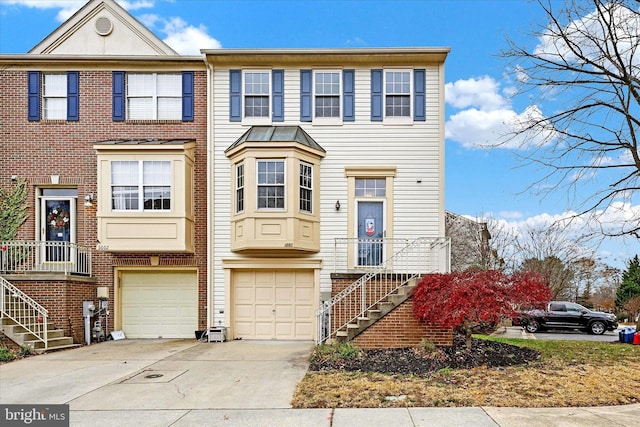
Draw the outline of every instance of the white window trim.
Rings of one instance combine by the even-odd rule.
[[[235,214],[242,214],[245,210],[246,198],[247,194],[246,193],[246,170],[244,162],[240,162],[235,164],[235,207],[234,205]],[[238,205],[239,201],[238,197],[238,193],[241,188],[243,196],[242,203],[242,209],[238,209]],[[242,169],[242,186],[238,186],[238,179],[239,177],[238,172],[241,167]]]
[[[342,124],[343,110],[343,71],[336,69],[314,69],[312,75],[312,101],[313,123],[319,125],[329,125]],[[337,73],[339,78],[339,83],[338,98],[339,112],[338,117],[316,117],[316,73]]]
[[[125,77],[126,81],[125,83],[126,93],[126,114],[127,120],[169,120],[182,121],[182,112],[175,118],[163,119],[158,119],[158,112],[159,108],[158,103],[158,98],[179,98],[182,103],[182,95],[183,89],[180,85],[180,95],[173,97],[160,97],[158,94],[158,76],[162,74],[181,76],[179,73],[155,73],[134,72],[130,73],[127,73]],[[129,95],[129,75],[152,75],[154,80],[153,89],[150,97],[152,101],[152,114],[150,118],[130,118],[130,107],[129,100],[137,98],[149,98],[149,96],[137,96]]]
[[[272,104],[273,102],[272,98],[273,94],[273,78],[271,69],[242,69],[241,81],[242,93],[241,95],[242,107],[241,115],[243,124],[252,125],[258,125],[271,124],[272,120],[273,108]],[[245,77],[247,73],[260,73],[268,75],[268,83],[269,87],[268,92],[268,113],[267,117],[259,117],[247,116],[245,115],[246,103],[246,97],[251,95],[246,94]]]
[[[67,100],[68,96],[68,86],[67,75],[64,73],[43,73],[42,84],[42,114],[43,120],[67,120],[68,112]],[[47,95],[47,86],[46,82],[47,80],[47,76],[64,76],[64,90],[63,95],[53,95],[51,94]],[[47,100],[64,100],[64,106],[61,117],[51,117],[51,111],[47,107]]]
[[[288,191],[287,172],[287,160],[280,158],[262,158],[256,159],[255,170],[255,202],[256,212],[261,211],[261,212],[270,211],[286,211],[287,209],[288,198],[287,195]],[[284,201],[283,208],[263,208],[259,207],[259,192],[258,190],[261,185],[259,182],[259,168],[258,166],[260,162],[282,162],[284,167],[283,171],[284,177],[284,182],[282,186],[284,189]],[[266,186],[269,184],[263,184]]]
[[[315,209],[314,196],[314,164],[304,161],[300,161],[298,166],[299,170],[298,181],[298,201],[299,205],[298,208],[299,212],[305,214],[313,214]],[[302,201],[301,192],[302,188],[310,191],[310,198],[309,202],[312,208],[309,211],[301,209],[300,204]],[[305,166],[309,168],[310,174],[309,176],[310,180],[310,186],[306,187],[300,184],[299,182],[302,175],[300,169],[301,166]],[[286,197],[285,200],[286,203]]]
[[[383,71],[383,122],[387,124],[413,124],[414,105],[413,107],[414,99],[414,82],[413,69],[408,69],[404,68],[400,69],[394,68],[385,68]],[[407,72],[409,75],[409,116],[387,116],[386,112],[387,110],[387,93],[386,89],[387,75],[388,72]]]
[[[174,162],[171,160],[150,160],[114,160],[110,161],[110,202],[111,212],[133,212],[137,213],[141,212],[150,213],[165,213],[172,212],[176,202],[173,181],[173,170]],[[144,190],[145,186],[144,177],[144,163],[153,161],[168,162],[170,167],[170,175],[169,179],[171,183],[169,186],[170,194],[170,209],[144,209]],[[138,165],[137,171],[138,177],[138,209],[119,209],[113,208],[113,178],[112,165],[116,162],[136,162]]]

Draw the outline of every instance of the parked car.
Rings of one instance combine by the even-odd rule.
[[[590,310],[579,304],[570,302],[558,301],[552,301],[548,305],[546,310],[534,310],[521,314],[520,322],[528,332],[534,333],[544,329],[580,329],[592,334],[600,335],[607,331],[613,331],[617,329],[618,325],[615,315],[596,311]]]

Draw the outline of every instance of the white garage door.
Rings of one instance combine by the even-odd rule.
[[[314,340],[313,320],[314,312],[314,275],[312,270],[284,270],[250,271],[236,270],[233,274],[234,337],[246,339]]]
[[[121,277],[121,307],[122,328],[127,338],[193,338],[198,325],[198,310],[197,276],[195,272],[177,272],[164,271],[160,272],[124,272]]]

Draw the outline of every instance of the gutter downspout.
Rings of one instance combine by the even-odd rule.
[[[214,251],[212,234],[213,226],[212,216],[214,215],[213,202],[213,191],[214,187],[213,182],[215,175],[211,170],[213,163],[213,122],[214,118],[213,113],[213,66],[208,62],[206,54],[204,59],[207,69],[207,85],[206,89],[207,103],[206,121],[207,127],[207,168],[206,172],[207,192],[207,259],[207,304],[206,308],[207,326],[207,332],[213,326],[215,326],[215,320],[213,317],[215,303],[212,283],[214,260]]]

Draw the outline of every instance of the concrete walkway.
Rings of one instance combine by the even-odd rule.
[[[471,407],[461,408],[326,409],[292,410],[290,402],[296,386],[306,373],[309,355],[314,344],[308,342],[238,341],[219,343],[199,343],[194,340],[131,340],[111,341],[70,350],[51,353],[0,365],[0,404],[69,404],[71,426],[154,426],[290,426],[294,427],[315,426],[339,427],[354,426],[546,426],[639,426],[640,404],[617,407],[577,408],[548,408],[544,409]],[[520,333],[515,328],[509,333]]]

